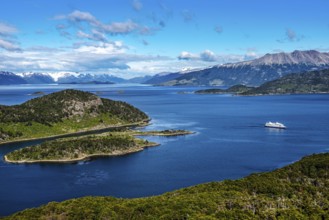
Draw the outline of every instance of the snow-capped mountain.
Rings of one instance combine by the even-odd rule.
[[[164,83],[168,81],[170,81],[182,76],[182,75],[190,73],[191,72],[198,71],[201,69],[197,69],[185,68],[180,71],[175,73],[165,72],[159,73],[155,75],[151,78],[144,82],[144,84],[160,84]]]
[[[57,75],[57,79],[56,82],[59,83],[86,83],[95,81],[99,82],[110,83],[108,82],[117,83],[121,83],[125,82],[125,80],[121,78],[113,76],[114,75],[104,74],[98,74],[80,73],[81,74],[75,73],[64,73],[61,75]]]
[[[38,73],[30,72],[27,72],[23,73],[15,74],[23,78],[26,82],[26,83],[31,84],[50,84],[55,82],[54,80],[49,74],[45,73]]]
[[[249,61],[228,64],[218,65],[201,70],[193,71],[183,75],[178,76],[161,84],[164,85],[220,85],[229,86],[239,84],[257,86],[265,82],[270,81],[291,73],[296,73],[314,70],[329,69],[329,53],[321,53],[315,50],[303,51],[297,51],[297,50],[291,53],[285,53],[267,54],[260,58]]]
[[[12,72],[0,71],[0,85],[4,85],[21,84],[26,84],[27,82],[21,77],[17,75],[16,75],[13,73]]]

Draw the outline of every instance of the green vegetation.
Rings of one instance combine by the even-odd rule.
[[[92,93],[75,90],[65,90],[55,93],[32,99],[20,105],[8,106],[0,106],[0,142],[27,139],[44,137],[82,131],[86,130],[97,129],[127,124],[137,124],[148,120],[148,116],[138,109],[124,102],[100,98]]]
[[[255,174],[239,180],[207,183],[171,192],[158,196],[133,199],[119,199],[111,197],[86,197],[59,202],[52,202],[38,208],[28,209],[17,213],[4,219],[100,219],[223,219],[329,219],[329,153],[305,157],[300,161],[272,172]]]
[[[140,151],[147,147],[156,146],[159,144],[136,138],[133,136],[148,136],[152,135],[163,136],[174,136],[192,134],[192,132],[184,130],[145,131],[137,131],[126,128],[117,128],[116,131],[95,135],[90,135],[71,138],[65,138],[52,141],[47,141],[39,145],[23,148],[12,152],[5,155],[5,159],[7,162],[18,163],[50,162],[71,162],[83,160],[96,156],[111,156],[120,155]]]
[[[106,156],[119,155],[139,151],[145,147],[158,145],[155,143],[149,142],[146,140],[137,139],[130,135],[128,135],[123,132],[117,132],[115,133],[110,133],[106,135],[98,136],[87,136],[75,138],[68,138],[51,141],[47,141],[39,145],[23,148],[10,153],[5,156],[6,161],[18,163],[33,162],[66,162],[82,160],[95,156]]]
[[[240,94],[246,92],[252,89],[253,89],[253,87],[249,87],[244,85],[236,85],[226,89],[208,89],[195,91],[195,94],[229,94],[227,93]]]
[[[318,93],[329,93],[329,69],[326,70],[315,71],[288,75],[273,81],[268,82],[254,89],[242,93],[242,95],[255,95],[278,94],[295,94]]]
[[[161,131],[132,131],[132,134],[136,136],[176,136],[192,134],[195,133],[190,131],[184,130],[165,130]]]

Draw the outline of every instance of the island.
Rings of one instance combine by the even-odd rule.
[[[158,146],[159,144],[154,142],[150,142],[147,140],[137,138],[134,136],[175,136],[193,134],[193,132],[184,130],[145,131],[140,131],[121,129],[118,128],[117,131],[108,132],[95,135],[88,135],[77,137],[64,138],[50,141],[46,141],[39,145],[22,148],[9,153],[4,156],[5,161],[11,163],[72,163],[98,157],[113,156],[117,156],[141,151],[145,148],[149,147]]]
[[[248,91],[253,89],[255,87],[244,86],[246,85],[242,85],[238,84],[240,85],[235,85],[227,89],[222,89],[216,88],[210,89],[198,90],[193,93],[197,94],[240,94]]]
[[[92,93],[72,89],[68,89],[32,99],[19,105],[8,106],[0,105],[0,144],[3,143],[48,137],[108,128],[114,127],[143,125],[147,124],[150,119],[144,112],[125,102],[101,98]]]
[[[157,196],[142,198],[126,199],[110,197],[94,197],[90,196],[59,202],[52,202],[37,208],[27,209],[4,218],[5,220],[24,219],[329,219],[329,213],[329,169],[329,153],[306,156],[299,161],[271,172],[257,173],[241,179],[206,183],[170,192]]]
[[[121,132],[121,133],[110,134],[99,136],[96,135],[92,136],[87,136],[72,138],[67,138],[51,141],[47,141],[39,145],[27,147],[17,150],[5,155],[5,161],[12,163],[37,163],[41,162],[54,163],[66,163],[87,160],[94,157],[109,156],[117,156],[140,151],[147,147],[157,146],[159,144],[145,140],[134,138],[130,135]]]
[[[309,72],[290,74],[275,80],[265,83],[258,87],[244,92],[239,95],[264,95],[287,94],[301,94],[324,93],[329,93],[329,69],[324,70],[314,71]]]
[[[196,133],[191,131],[185,130],[178,130],[168,129],[170,130],[156,131],[132,131],[132,133],[131,134],[135,136],[177,136],[193,134]]]

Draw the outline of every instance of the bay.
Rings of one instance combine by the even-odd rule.
[[[84,196],[111,196],[129,198],[156,195],[169,191],[206,182],[240,178],[256,172],[269,171],[284,166],[310,154],[329,151],[329,94],[262,96],[245,97],[226,95],[197,95],[190,93],[201,87],[158,87],[130,84],[132,85],[36,85],[0,86],[0,104],[10,105],[19,104],[37,96],[30,95],[38,91],[48,93],[68,88],[79,89],[95,93],[102,97],[125,101],[139,108],[152,118],[151,125],[143,129],[149,130],[172,129],[183,129],[195,131],[193,135],[174,137],[146,137],[150,140],[159,142],[162,146],[150,148],[138,153],[116,157],[101,158],[75,164],[8,164],[3,161],[3,156],[10,151],[42,141],[34,141],[23,143],[8,144],[0,146],[0,216],[4,216],[26,208],[35,207],[51,201],[57,201]],[[265,121],[282,121],[289,129],[283,130],[264,128]]]

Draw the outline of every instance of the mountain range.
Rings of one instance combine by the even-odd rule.
[[[0,71],[0,85],[21,84],[50,84],[54,83],[65,84],[71,84],[102,83],[125,83],[130,81],[108,74],[100,74],[78,73],[63,72],[55,73],[33,73],[35,72],[20,73],[16,74],[11,72]]]
[[[285,53],[267,54],[257,59],[242,62],[219,65],[204,69],[201,70],[191,71],[185,74],[181,74],[176,78],[160,82],[157,84],[170,86],[177,85],[196,85],[219,86],[230,86],[240,84],[251,86],[257,86],[269,81],[277,79],[288,74],[316,70],[329,69],[329,53],[322,53],[314,50],[304,51],[299,51],[297,50],[291,53]]]
[[[156,85],[174,86],[181,85],[195,85],[218,86],[230,86],[240,84],[250,86],[258,86],[266,82],[274,80],[291,73],[297,73],[316,70],[329,69],[329,53],[322,53],[315,50],[301,51],[297,50],[291,53],[283,53],[267,54],[259,58],[253,60],[235,63],[222,64],[203,69],[191,70],[187,70],[171,73],[160,73],[153,76],[136,77],[128,80],[108,74],[73,73],[71,72],[47,73],[24,73],[16,74],[9,72],[0,71],[0,85],[13,84],[27,84],[72,83],[76,84],[83,83],[140,83]]]

